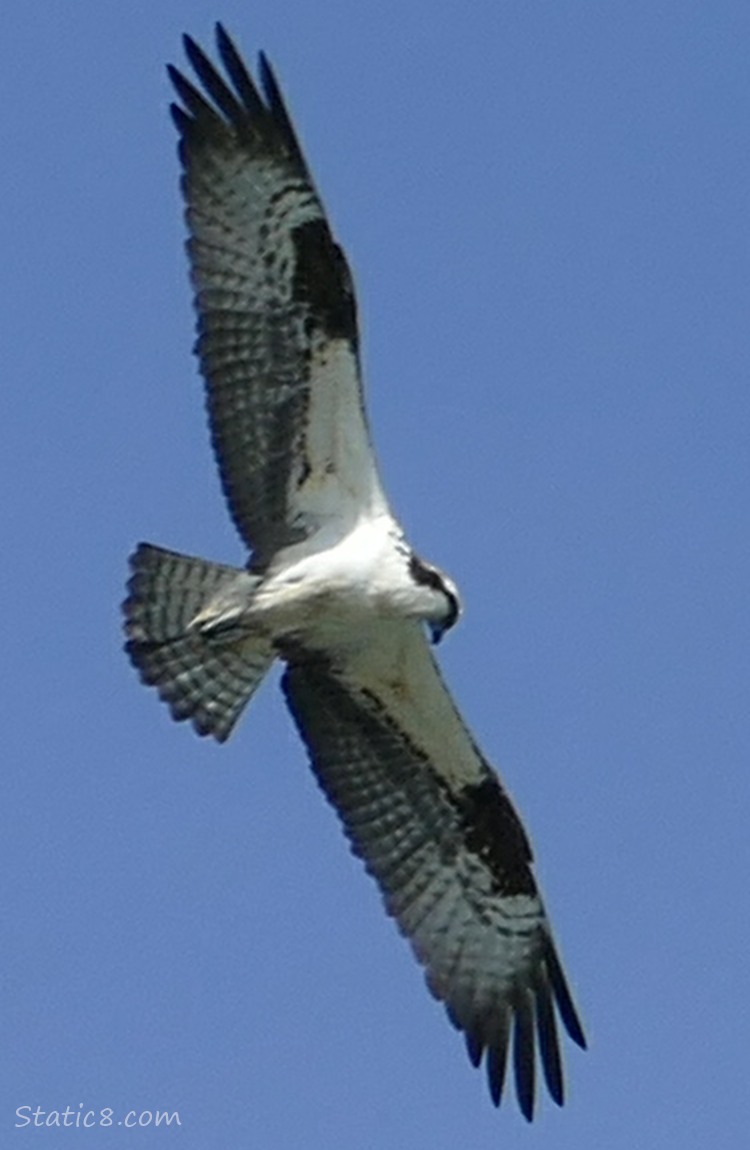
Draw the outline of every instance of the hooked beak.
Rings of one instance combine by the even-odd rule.
[[[441,641],[446,629],[445,625],[441,623],[430,623],[428,624],[431,642],[433,645],[437,645]]]

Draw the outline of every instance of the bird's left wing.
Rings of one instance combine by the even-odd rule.
[[[573,1040],[584,1047],[584,1036],[557,954],[531,868],[531,852],[524,829],[498,779],[481,756],[453,705],[419,627],[399,624],[385,634],[381,625],[366,653],[334,662],[314,655],[291,658],[283,682],[288,704],[305,742],[318,780],[339,814],[353,848],[379,884],[388,910],[425,968],[429,989],[443,1002],[454,1025],[464,1031],[470,1058],[478,1066],[485,1052],[491,1098],[499,1105],[511,1043],[517,1096],[523,1113],[530,1120],[534,1109],[536,1048],[551,1096],[562,1105],[563,1083],[555,1011]]]
[[[258,88],[228,35],[219,24],[216,38],[224,75],[189,36],[184,38],[186,51],[203,92],[173,67],[168,70],[181,102],[171,108],[179,132],[190,263],[198,320],[197,349],[205,381],[213,444],[231,514],[244,541],[262,558],[287,543],[307,536],[329,520],[346,522],[364,511],[377,513],[387,507],[376,471],[362,401],[354,288],[345,257],[332,235],[274,75],[261,53]]]

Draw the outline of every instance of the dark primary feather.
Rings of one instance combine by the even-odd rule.
[[[217,45],[221,59],[234,86],[243,104],[250,114],[261,120],[266,110],[244,63],[231,39],[221,24],[217,24],[216,29]]]
[[[525,988],[517,991],[512,1004],[515,1022],[514,1045],[514,1063],[516,1090],[520,1107],[525,1117],[529,1120],[533,1117],[535,1085],[534,1028],[531,1000],[528,992]]]
[[[561,1063],[554,1011],[551,998],[546,986],[538,981],[534,987],[538,1037],[541,1063],[543,1067],[547,1086],[552,1097],[559,1104],[563,1103],[564,1092]],[[582,1033],[579,1038],[583,1040]]]
[[[519,1105],[528,1120],[533,1116],[537,1049],[550,1093],[559,1105],[564,1101],[561,1062],[554,1016],[555,1006],[571,1038],[583,1047],[585,1040],[560,967],[529,864],[528,844],[515,811],[488,767],[484,781],[473,787],[454,787],[390,719],[375,699],[319,661],[291,662],[281,684],[321,786],[338,813],[353,847],[380,886],[386,905],[426,969],[428,986],[444,1002],[452,1023],[465,1032],[469,1057],[478,1066],[484,1053],[490,1093],[497,1105],[503,1092],[508,1048],[512,1041],[514,1076]]]
[[[280,130],[285,137],[288,149],[296,158],[301,167],[306,169],[306,163],[283,99],[276,77],[265,53],[259,52],[259,65],[261,81],[272,115]]]

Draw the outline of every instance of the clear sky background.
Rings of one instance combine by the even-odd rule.
[[[749,419],[750,8],[746,2],[581,2],[274,0],[30,3],[8,5],[0,40],[2,442],[3,877],[2,1146],[289,1150],[325,1148],[732,1148],[747,1145],[750,1111],[748,947]],[[588,1053],[565,1046],[569,1103],[561,1112],[545,1097],[531,1129],[510,1104],[497,1113],[464,1051],[316,787],[274,681],[259,694],[230,743],[220,749],[174,723],[122,656],[119,615],[128,553],[140,538],[231,563],[245,558],[220,498],[195,362],[166,61],[182,63],[181,32],[208,44],[221,17],[251,60],[262,46],[274,60],[338,236],[350,255],[359,288],[371,417],[387,489],[415,545],[457,579],[466,615],[440,651],[447,677],[483,749],[498,766],[528,826],[558,943],[591,1041]],[[180,1111],[180,1130],[14,1130],[16,1106]]]

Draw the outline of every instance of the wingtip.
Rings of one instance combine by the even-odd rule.
[[[196,40],[187,34],[183,34],[183,47],[186,55],[190,63],[199,76],[202,70],[208,65],[210,68],[210,63],[205,53]]]
[[[569,1037],[582,1049],[587,1050],[587,1043],[582,1025],[557,954],[551,940],[549,940],[545,957],[545,961],[549,979],[558,1011]]]
[[[169,106],[169,110],[172,120],[180,135],[184,135],[189,128],[190,122],[190,118],[181,106],[173,102]]]
[[[262,87],[267,99],[271,102],[280,100],[280,90],[273,69],[265,52],[261,49],[258,53],[258,72],[261,82]]]
[[[262,88],[270,109],[277,119],[283,126],[289,138],[290,143],[297,152],[299,149],[291,122],[285,104],[280,86],[273,68],[266,53],[262,50],[258,54],[258,72]]]
[[[215,41],[220,52],[227,46],[234,48],[234,45],[225,27],[221,21],[217,21],[214,26]]]
[[[484,1050],[484,1045],[480,1038],[472,1031],[465,1032],[465,1041],[468,1055],[471,1062],[475,1068],[479,1068]]]
[[[529,1123],[533,1120],[535,1097],[535,1050],[532,1003],[524,992],[517,996],[514,1006],[513,1063],[516,1092],[519,1108]]]
[[[494,1047],[490,1047],[487,1052],[486,1060],[487,1080],[492,1103],[496,1108],[500,1108],[503,1092],[505,1079],[507,1050]]]
[[[576,1009],[569,994],[567,1000],[563,1007],[558,998],[558,1006],[566,1029],[569,1036],[576,1045],[583,1050],[587,1050],[588,1046],[586,1037]]]

